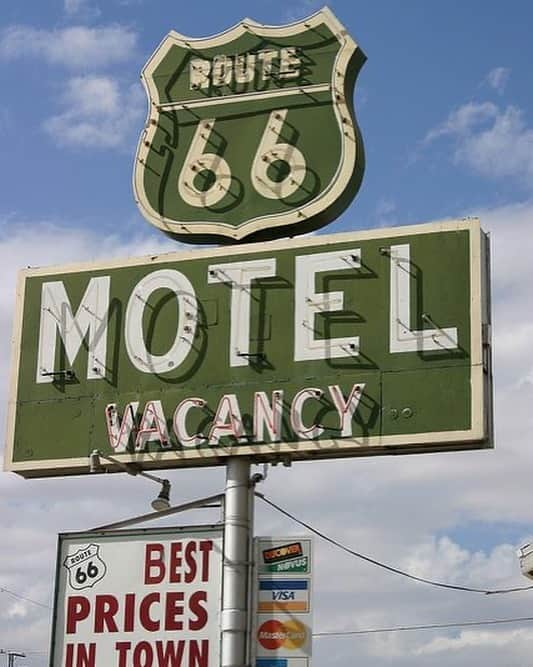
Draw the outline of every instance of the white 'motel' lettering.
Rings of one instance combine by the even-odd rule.
[[[71,304],[62,281],[43,283],[41,294],[41,311],[36,382],[40,383],[53,382],[55,370],[68,370],[66,369],[57,369],[55,364],[57,336],[58,331],[62,340],[68,364],[72,365],[86,336],[88,335],[88,352],[87,379],[102,379],[105,375],[110,276],[104,276],[90,279],[75,316],[73,316]]]
[[[174,269],[160,269],[147,274],[133,288],[126,307],[124,331],[125,348],[132,366],[142,373],[163,375],[174,372],[181,366],[193,349],[198,323],[198,303],[194,287],[184,274]],[[52,382],[60,372],[73,364],[86,339],[88,349],[87,380],[105,380],[111,276],[90,278],[75,315],[63,281],[42,283],[36,383]],[[353,281],[357,281],[361,264],[360,248],[308,254],[295,257],[294,306],[294,362],[359,356],[362,341],[358,335],[339,337],[318,336],[317,321],[319,316],[342,312],[345,307],[343,291],[317,291],[315,286],[318,274],[352,272]],[[409,243],[390,246],[389,350],[391,354],[457,349],[458,345],[457,327],[440,328],[425,316],[433,328],[411,329],[411,295],[412,267]],[[251,298],[258,280],[276,277],[276,258],[263,258],[246,261],[212,264],[208,266],[206,280],[208,285],[225,284],[231,287],[228,363],[230,367],[246,367],[256,355],[250,351]],[[164,354],[157,355],[150,352],[144,337],[143,320],[153,292],[165,289],[177,303],[178,320],[172,343]],[[279,429],[278,400],[275,396],[270,408],[264,396],[256,399],[257,414],[256,433],[261,435],[266,428],[274,441]],[[118,423],[111,409],[108,418],[108,427],[114,450],[121,451],[130,437],[134,422]],[[137,443],[144,447],[146,437],[161,439],[166,435],[158,425],[156,403],[152,415],[146,415],[145,433]],[[346,434],[351,417],[357,406],[358,398],[354,393],[345,404],[339,396],[331,396],[348,421],[341,423],[341,431]],[[238,429],[223,405],[219,423],[209,438],[216,440],[225,429]],[[178,410],[174,426],[185,435],[185,414],[196,405],[188,402]],[[65,361],[55,361],[58,335],[63,343]],[[299,423],[299,406],[293,416],[296,431],[306,432],[306,427]],[[197,445],[196,436],[190,435],[191,446]],[[310,397],[306,394],[299,399],[304,404]],[[131,404],[134,413],[138,407]]]
[[[231,310],[229,363],[233,367],[249,365],[250,316],[251,288],[252,280],[271,277],[275,276],[276,266],[276,259],[265,259],[231,263],[210,265],[208,269],[208,283],[229,283],[231,287]]]
[[[458,345],[457,328],[410,330],[410,283],[412,268],[410,260],[410,247],[408,243],[400,245],[392,245],[390,249],[391,266],[390,283],[390,352],[393,353],[450,349],[456,349]]]
[[[197,301],[194,289],[189,280],[180,272],[170,269],[163,269],[151,273],[144,277],[136,286],[131,295],[127,306],[125,320],[125,339],[126,349],[131,362],[139,371],[152,374],[168,372],[182,363],[190,351],[196,330],[197,322]],[[143,331],[143,319],[144,311],[150,297],[155,290],[166,289],[174,292],[178,305],[178,323],[174,341],[170,348],[165,354],[159,355],[150,354],[146,346]]]
[[[320,293],[315,291],[316,274],[332,271],[347,270],[353,271],[360,267],[360,249],[354,249],[346,250],[306,255],[296,257],[295,306],[295,326],[294,357],[295,361],[299,361],[345,357],[359,354],[359,336],[340,338],[315,338],[315,320],[317,315],[344,310],[344,297],[342,292],[332,292]]]

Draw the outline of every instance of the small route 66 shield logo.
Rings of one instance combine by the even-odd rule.
[[[95,544],[90,544],[79,549],[65,558],[63,565],[67,568],[69,575],[69,583],[72,588],[78,590],[92,587],[105,576],[107,567],[99,554],[100,546]]]

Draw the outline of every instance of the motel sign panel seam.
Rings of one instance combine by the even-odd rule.
[[[178,253],[99,264],[24,270],[19,281],[5,467],[27,477],[88,472],[88,456],[94,447],[149,468],[223,464],[227,455],[247,455],[259,460],[299,459],[448,450],[490,446],[492,425],[490,347],[485,238],[477,221],[456,221],[234,247]],[[45,419],[49,427],[44,434],[41,425]],[[58,303],[49,294],[63,295]]]
[[[142,214],[159,229],[181,240],[196,242],[268,238],[307,232],[332,220],[354,197],[361,182],[364,163],[362,142],[353,112],[353,86],[365,56],[330,10],[325,8],[305,20],[284,26],[264,26],[247,18],[224,33],[211,38],[189,38],[172,31],[167,35],[146,65],[141,76],[149,101],[148,119],[139,141],[133,176],[135,197]],[[320,136],[315,131],[317,123],[321,126]]]

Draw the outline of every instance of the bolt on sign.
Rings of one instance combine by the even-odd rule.
[[[353,109],[353,91],[357,75],[366,57],[329,9],[325,8],[303,21],[275,27],[263,26],[249,19],[214,37],[197,39],[170,32],[144,67],[141,77],[149,99],[148,117],[139,142],[134,171],[134,193],[142,214],[156,227],[178,239],[194,242],[254,240],[304,233],[330,222],[350,203],[360,186],[364,164],[363,148]]]
[[[59,536],[50,666],[55,667],[100,667],[105,664],[132,667],[139,665],[205,667],[219,667],[221,583],[222,579],[222,528],[213,526],[189,527],[63,534]]]
[[[254,604],[253,641],[252,645],[255,657],[255,667],[309,667],[311,655],[312,621],[312,540],[308,537],[259,537],[254,540],[256,570]]]
[[[265,243],[161,255],[102,264],[25,270],[20,275],[14,342],[12,393],[9,403],[6,468],[27,477],[89,472],[88,457],[93,448],[151,468],[223,464],[228,455],[246,455],[260,461],[417,452],[487,447],[491,439],[491,384],[487,241],[476,219]]]

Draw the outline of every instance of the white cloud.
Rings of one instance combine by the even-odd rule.
[[[64,0],[64,9],[67,16],[81,18],[86,20],[96,18],[101,15],[100,9],[89,0]]]
[[[456,148],[455,159],[466,164],[479,173],[492,178],[515,177],[533,187],[533,130],[526,125],[522,110],[510,106],[498,113],[490,127],[474,131],[466,137]]]
[[[137,43],[137,34],[131,30],[119,25],[93,28],[77,26],[54,30],[37,29],[30,26],[16,25],[4,29],[0,35],[0,58],[11,60],[19,58],[35,58],[42,59],[51,64],[60,65],[73,69],[95,69],[126,61],[134,55]]]
[[[480,217],[483,227],[491,233],[493,274],[494,328],[496,358],[495,362],[501,389],[513,388],[520,392],[523,383],[533,371],[533,355],[531,345],[531,335],[533,335],[533,317],[529,316],[528,309],[532,303],[531,288],[533,281],[533,266],[530,259],[533,254],[533,206],[527,203],[505,206],[495,210],[476,209],[475,214]]]
[[[460,632],[459,637],[439,637],[416,650],[416,655],[431,655],[449,651],[458,652],[466,648],[482,646],[485,650],[490,647],[501,648],[516,645],[519,640],[525,640],[530,643],[533,638],[533,632],[530,630],[511,630],[502,632],[498,632],[482,630],[469,630]]]
[[[65,111],[46,120],[43,127],[59,145],[96,148],[117,148],[132,143],[133,133],[139,133],[143,116],[145,112],[146,99],[139,84],[135,84],[127,88],[121,86],[117,80],[106,76],[85,76],[72,78],[68,81],[61,101]]]
[[[295,22],[304,19],[318,11],[324,4],[321,0],[298,0],[285,7],[283,18],[284,22]]]
[[[501,95],[504,93],[511,71],[509,68],[499,66],[493,69],[487,74],[486,80],[489,86],[494,89],[497,93]]]
[[[525,185],[529,188],[533,187],[533,129],[526,123],[523,111],[512,105],[501,108],[490,102],[468,103],[453,111],[445,122],[428,132],[424,141],[425,146],[441,137],[450,137],[455,143],[453,158],[456,163],[466,165],[479,174],[492,179],[512,178]]]
[[[473,128],[484,122],[495,118],[498,114],[498,107],[494,104],[490,102],[479,103],[471,102],[461,106],[450,113],[446,121],[427,133],[424,142],[429,143],[442,136],[462,136],[467,135],[471,132]]]
[[[395,202],[384,198],[378,201],[375,211],[376,222],[379,227],[393,226],[397,224],[397,208]]]

